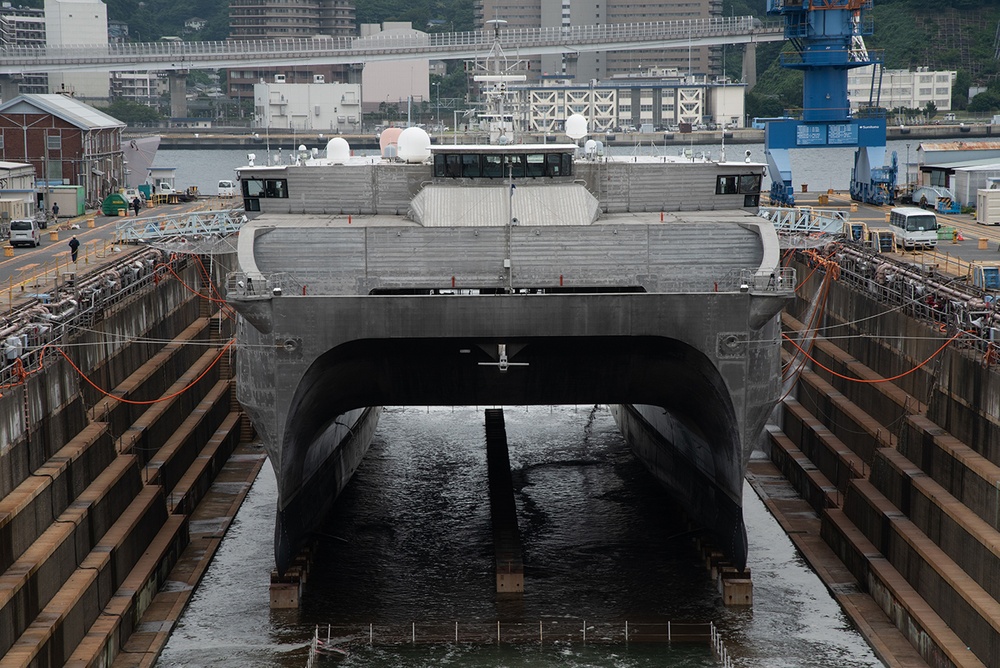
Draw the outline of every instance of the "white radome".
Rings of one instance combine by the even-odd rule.
[[[326,158],[335,164],[345,164],[350,156],[350,147],[348,141],[341,137],[336,137],[329,140],[326,147]]]
[[[588,134],[588,123],[586,118],[579,114],[575,114],[567,118],[565,124],[565,134],[572,139],[577,140]]]
[[[410,127],[403,130],[398,139],[398,157],[402,160],[409,163],[420,163],[426,160],[430,155],[430,149],[431,141],[427,132],[421,128],[415,127]]]

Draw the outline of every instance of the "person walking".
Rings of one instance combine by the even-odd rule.
[[[78,251],[80,243],[76,237],[77,236],[73,236],[68,243],[71,251],[71,256],[72,262],[76,263],[78,256]]]
[[[59,208],[58,203],[53,203],[52,208],[52,213],[55,218],[57,218],[59,213]]]
[[[132,203],[132,207],[135,212],[135,214],[138,218],[141,207],[141,202],[139,197],[135,197]]]

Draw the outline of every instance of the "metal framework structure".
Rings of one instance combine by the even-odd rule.
[[[125,218],[116,224],[115,236],[117,243],[152,243],[169,240],[188,239],[194,241],[210,237],[219,237],[238,232],[247,221],[242,209],[231,209],[139,218]]]
[[[857,146],[851,189],[852,199],[875,204],[893,203],[895,194],[896,164],[883,168],[886,143],[886,116],[877,107],[877,90],[875,86],[866,112],[852,117],[848,95],[847,74],[850,69],[882,64],[882,53],[869,51],[864,44],[863,36],[872,34],[872,24],[864,18],[864,11],[871,8],[873,0],[768,0],[768,14],[784,17],[784,34],[794,48],[782,54],[781,66],[803,71],[804,81],[801,119],[768,121],[765,130],[765,150],[772,180],[770,195],[773,203],[794,205],[794,199],[789,149]]]
[[[801,236],[821,238],[824,242],[830,240],[831,236],[842,234],[846,224],[850,219],[850,213],[840,209],[821,209],[809,207],[796,208],[780,207],[761,207],[758,211],[758,215],[771,221],[779,235],[783,247],[802,247]],[[794,237],[795,241],[790,240]]]

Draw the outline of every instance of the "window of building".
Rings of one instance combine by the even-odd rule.
[[[46,135],[46,145],[48,149],[53,150],[57,150],[61,149],[61,136],[57,135]]]

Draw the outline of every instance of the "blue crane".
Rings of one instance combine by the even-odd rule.
[[[851,184],[851,199],[874,204],[893,204],[895,197],[897,169],[895,152],[889,166],[883,166],[886,148],[886,117],[884,109],[878,108],[879,86],[874,77],[867,107],[852,116],[848,95],[848,70],[882,64],[881,54],[868,52],[862,37],[872,34],[872,25],[863,15],[872,5],[872,0],[767,0],[767,14],[783,16],[785,37],[795,49],[781,53],[781,66],[802,71],[804,78],[802,119],[793,118],[768,121],[765,130],[765,150],[772,181],[770,195],[772,203],[794,205],[794,199],[789,151],[793,148],[821,148],[839,146],[857,146]]]

